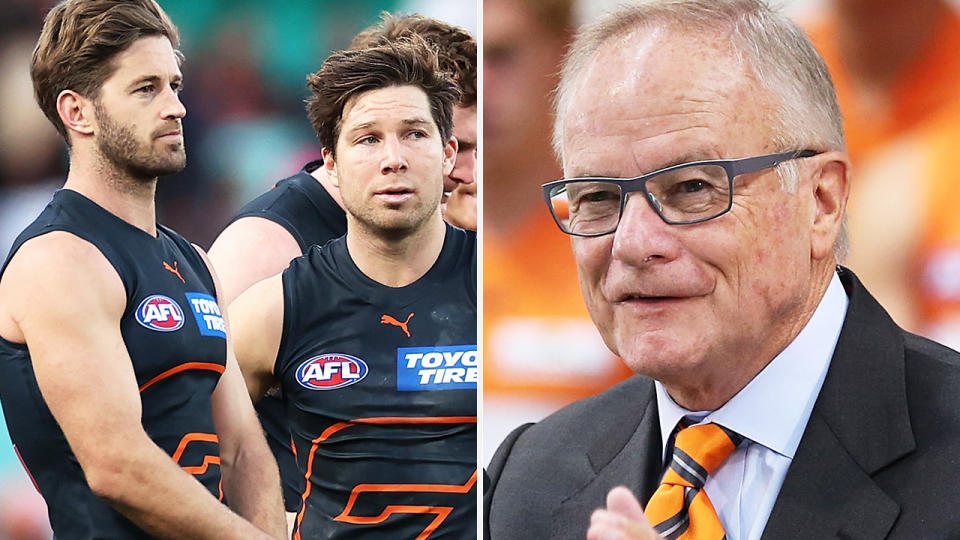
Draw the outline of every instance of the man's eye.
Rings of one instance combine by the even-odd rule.
[[[361,144],[374,144],[379,141],[376,137],[372,136],[368,136],[361,138],[358,142]]]
[[[613,200],[619,198],[618,193],[608,190],[598,190],[596,191],[588,192],[581,195],[580,199],[585,202],[601,202]]]
[[[152,85],[146,85],[136,89],[137,94],[138,93],[149,93],[154,91],[154,86]]]
[[[414,131],[410,133],[410,137],[416,139],[424,138],[427,136],[425,132],[421,131]]]
[[[183,88],[183,87],[182,83],[172,83],[170,86],[173,91],[178,94],[182,92]]]
[[[681,183],[677,186],[677,191],[684,193],[694,193],[699,192],[710,187],[709,183],[699,180],[689,180]]]

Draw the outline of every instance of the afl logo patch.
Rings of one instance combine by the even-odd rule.
[[[175,331],[181,328],[184,322],[183,311],[175,301],[168,297],[161,295],[152,295],[142,301],[136,311],[136,319],[140,324],[148,329],[165,332]]]
[[[344,354],[334,353],[321,355],[308,359],[300,365],[296,372],[296,378],[303,387],[313,390],[331,390],[345,387],[361,381],[368,374],[368,367],[364,361],[356,357]]]

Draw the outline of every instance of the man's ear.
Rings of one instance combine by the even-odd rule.
[[[328,176],[333,184],[339,189],[339,180],[335,160],[331,151],[324,147],[322,150],[323,161],[323,165],[326,170]]]
[[[68,133],[74,132],[80,135],[87,136],[93,135],[96,120],[92,101],[82,96],[76,92],[70,89],[61,91],[56,100],[57,112]]]
[[[451,137],[444,146],[443,151],[444,155],[443,162],[443,175],[446,176],[450,174],[454,167],[458,150],[458,142],[455,137]]]
[[[843,227],[850,187],[850,161],[845,152],[831,151],[810,158],[815,164],[815,169],[812,174],[811,189],[816,205],[812,226],[811,245],[811,254],[814,260],[822,260],[833,255],[833,246]]]

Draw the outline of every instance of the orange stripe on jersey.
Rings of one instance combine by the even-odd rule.
[[[208,469],[210,464],[218,465],[222,464],[219,456],[205,455],[202,464],[199,466],[182,467],[183,470],[191,474],[198,475],[204,474]]]
[[[304,493],[302,495],[302,502],[301,509],[297,517],[297,530],[294,536],[294,540],[301,540],[301,526],[306,508],[306,502],[311,492],[312,485],[310,478],[312,475],[312,468],[315,454],[319,446],[320,439],[315,439],[308,454],[307,469],[305,474],[306,482]]]
[[[164,379],[181,372],[189,370],[203,370],[214,371],[222,375],[226,367],[215,363],[189,362],[173,368],[162,373],[140,386],[139,391],[142,392],[150,386]]]
[[[219,440],[217,434],[199,433],[187,433],[181,440],[177,449],[172,456],[173,460],[178,463],[180,458],[185,450],[187,445],[191,442],[198,441],[210,442],[219,444]]]
[[[477,416],[463,416],[461,417],[376,417],[356,419],[345,422],[341,422],[328,427],[314,442],[314,444],[325,441],[334,434],[348,427],[359,424],[389,425],[402,424],[437,424],[460,423],[477,423]]]
[[[476,469],[469,480],[464,485],[432,484],[360,484],[354,487],[347,504],[342,512],[333,520],[355,524],[372,524],[381,523],[395,513],[436,514],[436,518],[417,536],[415,540],[425,540],[432,534],[453,511],[453,507],[442,506],[389,505],[377,516],[355,516],[349,515],[357,499],[362,492],[402,492],[468,493],[476,483],[477,479]]]
[[[188,445],[193,442],[207,442],[219,444],[219,440],[217,434],[199,433],[187,433],[181,440],[175,452],[171,457],[179,465],[179,461]],[[201,475],[207,472],[210,465],[221,466],[221,458],[217,455],[206,454],[203,459],[202,464],[197,466],[180,466],[184,471],[193,475]],[[218,486],[219,494],[218,499],[222,502],[224,497],[222,483],[222,474]]]
[[[301,509],[297,517],[297,530],[294,536],[294,540],[301,540],[300,530],[307,506],[306,502],[311,492],[312,485],[310,481],[314,458],[320,444],[336,433],[351,426],[361,424],[386,425],[476,423],[477,416],[461,416],[457,417],[381,417],[361,418],[335,424],[327,428],[318,438],[314,439],[307,459],[306,486],[302,498]],[[438,513],[438,517],[414,540],[424,540],[442,523],[453,509],[449,507],[412,506],[390,506],[380,515],[384,518],[370,523],[379,523],[394,513]],[[476,470],[471,478],[464,486],[439,485],[399,484],[392,485],[386,484],[380,486],[428,486],[441,487],[446,489],[424,489],[423,491],[459,493],[466,485],[466,494],[476,482],[477,476]],[[377,484],[360,484],[355,488],[345,509],[338,518],[348,513],[356,498],[358,488],[362,486],[377,486]],[[369,488],[365,491],[396,491],[391,489],[374,490]],[[418,491],[413,489],[405,489],[402,491]],[[378,519],[376,518],[353,518],[356,519]]]

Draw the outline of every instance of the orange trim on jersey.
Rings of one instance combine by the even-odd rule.
[[[461,417],[377,417],[356,419],[345,422],[341,422],[328,427],[313,443],[323,442],[335,433],[353,425],[360,424],[390,425],[397,424],[436,424],[459,423],[477,423],[477,416],[463,416]]]
[[[209,433],[188,433],[180,440],[180,444],[177,448],[177,451],[173,453],[173,460],[180,464],[180,457],[183,456],[183,451],[187,449],[187,445],[195,441],[202,441],[220,444],[220,438],[215,435],[217,434]]]
[[[183,470],[194,475],[201,475],[206,472],[211,464],[220,466],[221,460],[219,456],[205,455],[202,464],[199,466],[182,467]]]
[[[364,424],[384,425],[477,423],[477,416],[461,416],[457,417],[376,417],[355,419],[345,422],[340,422],[329,427],[317,438],[313,440],[307,461],[307,469],[305,475],[306,484],[302,499],[301,509],[297,517],[297,530],[294,536],[294,540],[301,540],[301,526],[307,506],[306,502],[311,492],[312,484],[310,480],[315,455],[320,443],[325,441],[334,434],[353,425]],[[438,516],[416,540],[422,540],[428,537],[444,520],[453,509],[448,507],[404,506],[392,506],[385,509],[386,516],[380,522],[393,513],[400,513],[399,508],[406,508],[403,513],[435,513],[447,509],[446,513]],[[476,481],[477,474],[475,470],[471,480],[466,483],[468,492]],[[462,486],[438,485],[445,488],[462,489]],[[354,490],[361,486],[376,486],[376,484],[359,484]],[[352,492],[350,501],[356,498]],[[407,486],[429,486],[411,484]],[[348,508],[352,506],[352,502],[348,502]],[[416,511],[408,509],[421,509]]]
[[[175,452],[171,457],[179,465],[179,461],[188,445],[192,442],[198,441],[219,444],[219,440],[217,434],[199,433],[187,433],[181,440]],[[197,475],[202,475],[207,471],[210,465],[221,466],[221,458],[216,455],[210,455],[208,454],[204,456],[202,464],[198,466],[180,466],[184,471],[190,474]],[[224,497],[221,474],[218,486],[219,495],[218,500],[222,502]]]
[[[187,433],[181,440],[176,451],[172,456],[173,460],[178,463],[180,458],[185,450],[186,446],[191,442],[196,441],[212,442],[213,443],[219,444],[219,440],[217,434],[199,433]]]
[[[222,375],[225,370],[225,366],[215,363],[193,362],[189,362],[170,369],[162,373],[140,386],[139,391],[142,392],[147,388],[159,381],[181,372],[189,370],[203,370],[214,371]]]
[[[445,506],[393,505],[388,505],[379,516],[355,516],[349,515],[359,495],[365,492],[426,492],[467,494],[477,482],[477,471],[475,470],[469,480],[464,485],[433,484],[360,484],[354,487],[347,504],[342,512],[333,520],[355,524],[374,524],[381,523],[396,513],[427,514],[436,514],[437,516],[414,540],[425,540],[432,534],[453,511],[453,507]]]

